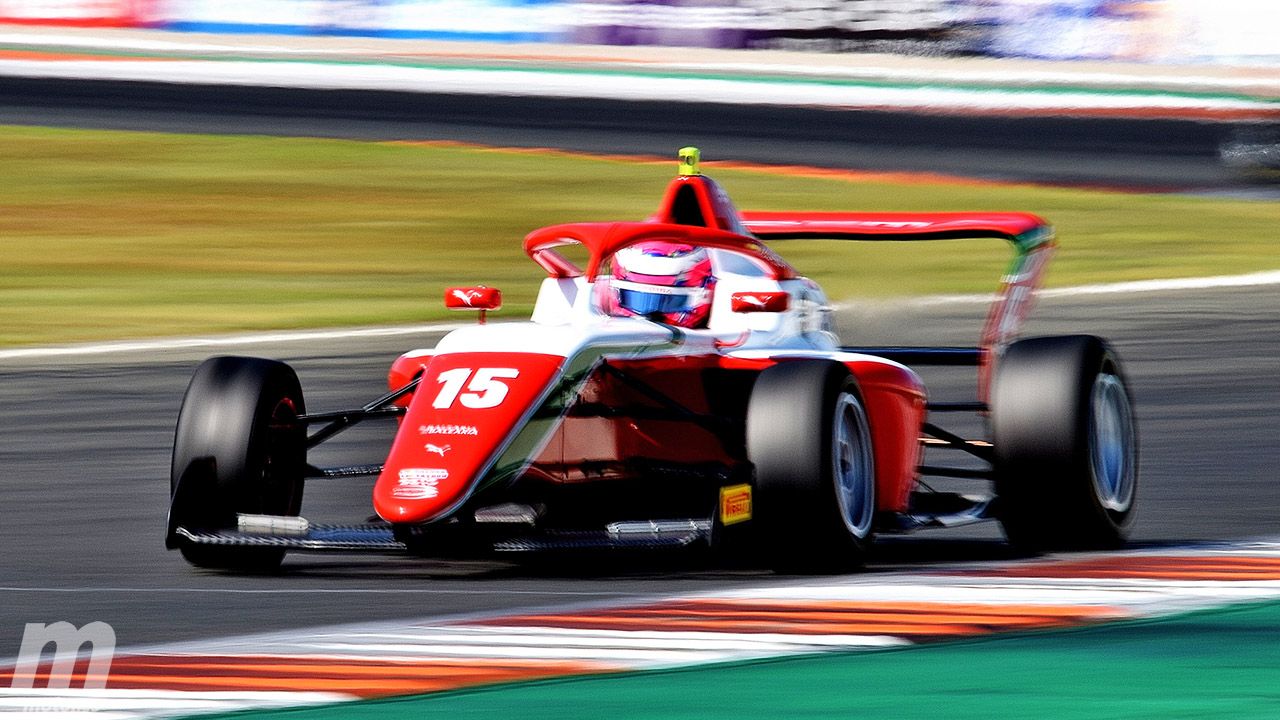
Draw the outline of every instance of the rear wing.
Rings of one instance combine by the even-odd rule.
[[[1014,256],[1004,276],[983,328],[980,347],[969,351],[957,348],[902,348],[880,354],[921,362],[936,359],[939,364],[967,364],[966,358],[979,366],[979,398],[985,404],[993,359],[1015,338],[1032,305],[1046,266],[1056,245],[1053,229],[1044,219],[1030,213],[930,213],[742,212],[743,225],[753,234],[763,240],[804,239],[833,239],[875,241],[909,241],[972,238],[997,238],[1009,241],[1014,249]]]
[[[782,212],[742,212],[743,224],[755,235],[764,240],[816,238],[862,240],[926,240],[972,238],[1001,238],[1011,241],[1016,246],[1034,247],[1053,240],[1052,228],[1042,219],[1030,213],[868,213],[822,212],[791,213]]]

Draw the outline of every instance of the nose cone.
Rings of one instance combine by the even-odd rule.
[[[520,429],[538,401],[558,378],[563,357],[534,353],[466,352],[434,356],[430,361],[413,396],[373,492],[373,506],[380,518],[393,523],[423,523],[444,517],[467,498]]]

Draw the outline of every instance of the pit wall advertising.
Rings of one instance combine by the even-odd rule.
[[[944,0],[739,0],[729,3],[700,0],[614,1],[576,2],[572,25],[567,29],[571,42],[619,45],[686,45],[710,47],[791,50],[827,52],[914,52],[944,54],[960,49],[954,42],[962,29],[957,6]]]
[[[155,0],[151,25],[179,31],[296,34],[516,42],[551,42],[563,40],[571,21],[571,6],[558,0]]]
[[[198,32],[295,34],[462,40],[767,49],[821,52],[877,52],[937,56],[975,56],[1168,63],[1280,64],[1280,45],[1274,31],[1280,24],[1280,2],[1269,0],[895,0],[0,0],[0,23],[136,27]]]

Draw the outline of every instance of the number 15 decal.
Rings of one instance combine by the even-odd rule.
[[[443,386],[432,404],[435,409],[446,409],[452,407],[456,399],[464,406],[473,409],[483,409],[496,407],[502,403],[508,394],[509,386],[502,380],[518,378],[519,370],[512,368],[482,368],[474,370],[467,368],[457,368],[439,373],[436,381]],[[469,392],[461,392],[464,386]]]

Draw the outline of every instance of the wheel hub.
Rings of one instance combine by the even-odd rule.
[[[849,532],[857,538],[865,538],[869,534],[874,516],[874,476],[869,445],[870,433],[865,411],[850,393],[842,393],[836,403],[833,426],[832,458],[834,483],[841,516]]]
[[[1092,473],[1095,491],[1103,507],[1112,512],[1126,512],[1132,504],[1134,488],[1134,457],[1135,449],[1133,425],[1129,400],[1121,380],[1115,374],[1101,374],[1095,382],[1092,391],[1089,436]]]

